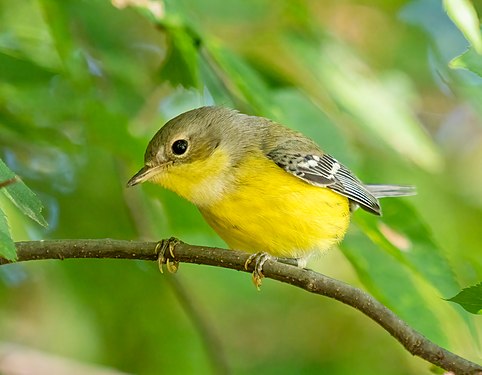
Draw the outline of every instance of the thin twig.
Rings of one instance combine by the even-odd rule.
[[[357,309],[379,324],[404,346],[411,353],[456,374],[473,374],[482,375],[482,366],[467,360],[435,344],[409,326],[391,311],[367,293],[343,282],[312,271],[280,263],[269,259],[263,266],[263,273],[267,277],[293,285],[313,293],[330,297],[353,307]],[[153,242],[140,242],[106,239],[102,240],[62,240],[17,242],[18,261],[49,259],[82,258],[98,258],[135,259],[157,261],[159,255],[156,250],[162,247]],[[195,246],[177,242],[172,242],[176,261],[190,263],[209,265],[245,271],[244,266],[249,254],[243,252],[216,248]],[[0,264],[5,264],[10,262],[0,258]]]
[[[217,374],[222,375],[231,373],[230,367],[226,357],[224,349],[221,341],[217,334],[214,330],[212,324],[194,300],[188,289],[184,285],[177,277],[167,277],[166,280],[168,280],[177,299],[184,311],[187,315],[203,340],[204,346],[213,367],[213,374]]]

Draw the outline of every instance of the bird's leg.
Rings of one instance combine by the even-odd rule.
[[[255,286],[259,290],[262,283],[262,280],[264,277],[262,270],[264,263],[268,260],[277,260],[277,258],[265,252],[259,252],[249,256],[245,263],[245,269],[248,270],[249,265],[254,262],[254,269],[252,275],[252,279]]]
[[[169,273],[176,273],[179,268],[179,262],[175,260],[175,256],[173,251],[175,246],[181,242],[177,239],[172,237],[167,240],[162,240],[158,242],[156,246],[155,251],[158,255],[158,263],[160,272],[163,273],[163,264],[166,264],[166,267]]]

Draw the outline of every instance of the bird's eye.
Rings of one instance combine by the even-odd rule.
[[[172,147],[172,152],[176,155],[181,155],[185,153],[188,147],[188,141],[183,139],[179,139],[181,140],[177,140],[172,144],[171,149]]]

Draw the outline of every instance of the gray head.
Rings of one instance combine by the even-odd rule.
[[[248,116],[231,109],[220,107],[202,107],[181,114],[167,122],[154,136],[148,145],[144,158],[145,165],[128,183],[129,187],[148,180],[161,166],[173,166],[177,164],[187,164],[193,161],[205,160],[220,146],[233,151],[228,153],[236,157],[237,151],[253,145],[254,132],[249,131],[249,127],[256,127],[257,117]]]

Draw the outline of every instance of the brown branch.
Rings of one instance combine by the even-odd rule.
[[[411,353],[455,374],[473,374],[482,375],[482,367],[442,348],[432,342],[409,326],[391,311],[371,296],[363,291],[347,284],[315,272],[274,261],[268,260],[263,267],[263,272],[266,277],[293,285],[311,292],[333,298],[357,309],[379,324],[404,346]],[[49,259],[84,258],[101,258],[134,259],[157,261],[159,246],[154,242],[139,242],[105,239],[101,240],[62,240],[17,242],[18,261]],[[176,261],[190,263],[209,265],[245,271],[244,266],[249,254],[242,252],[208,247],[194,246],[175,241],[171,242]],[[5,264],[10,262],[0,258],[0,264]]]

